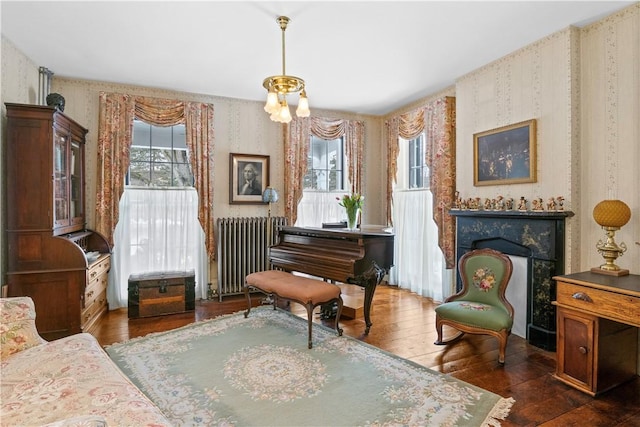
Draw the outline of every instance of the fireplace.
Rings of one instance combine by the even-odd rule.
[[[470,250],[481,248],[492,248],[509,255],[527,258],[527,283],[522,285],[522,292],[526,292],[526,339],[531,344],[550,351],[555,351],[556,343],[556,324],[555,307],[551,303],[555,298],[555,283],[552,276],[564,274],[565,252],[565,221],[567,217],[573,216],[573,212],[540,212],[451,210],[450,214],[457,218],[456,244],[457,259]],[[457,276],[457,290],[461,290],[461,277]],[[519,284],[511,283],[510,288]]]

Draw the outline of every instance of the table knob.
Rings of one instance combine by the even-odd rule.
[[[579,349],[580,353],[585,354],[587,354],[588,350],[586,347],[582,346],[581,346],[577,349]]]

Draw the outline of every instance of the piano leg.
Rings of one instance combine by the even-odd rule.
[[[349,280],[349,283],[358,285],[364,288],[365,292],[364,305],[364,315],[366,327],[365,330],[365,334],[368,334],[372,325],[370,318],[371,306],[377,285],[381,282],[385,274],[385,270],[379,266],[373,261],[370,269],[363,273],[363,274]]]

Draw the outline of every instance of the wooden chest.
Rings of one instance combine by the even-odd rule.
[[[128,282],[128,317],[132,318],[156,316],[195,310],[195,275],[193,271],[167,271],[165,272],[155,272],[131,275]]]

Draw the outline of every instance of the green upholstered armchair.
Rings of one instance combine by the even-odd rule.
[[[458,266],[462,282],[462,288],[460,292],[451,296],[435,309],[436,315],[437,345],[443,345],[448,344],[456,340],[466,333],[491,335],[499,339],[499,363],[504,364],[506,347],[513,323],[514,308],[505,298],[505,292],[512,273],[512,263],[508,256],[498,251],[490,249],[478,249],[465,253],[459,260]],[[442,340],[443,325],[447,325],[456,329],[460,332],[446,342]]]

